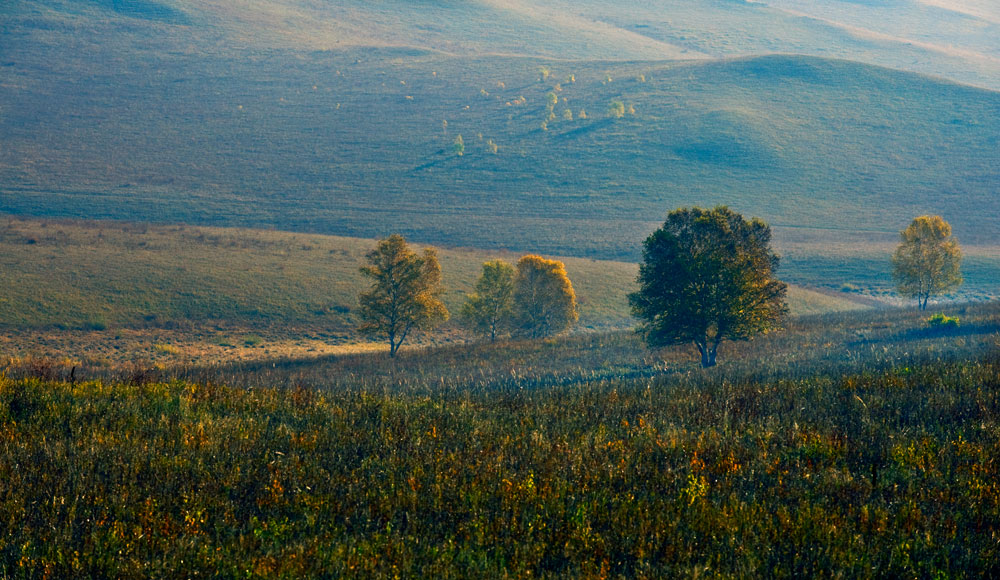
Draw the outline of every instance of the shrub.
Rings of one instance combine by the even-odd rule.
[[[932,329],[953,329],[959,327],[960,323],[960,319],[957,317],[951,317],[941,313],[936,313],[926,320],[928,327]]]

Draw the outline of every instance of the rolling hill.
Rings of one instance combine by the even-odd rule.
[[[278,2],[16,0],[0,9],[4,43],[0,57],[0,212],[24,215],[255,227],[366,237],[398,232],[427,243],[635,261],[640,241],[674,206],[723,204],[770,221],[780,236],[812,236],[811,250],[786,256],[789,272],[814,272],[803,284],[885,286],[884,255],[868,250],[869,264],[857,277],[826,276],[823,250],[850,238],[858,249],[881,247],[916,214],[941,213],[978,258],[968,284],[976,292],[995,291],[999,259],[1000,93],[933,78],[844,60],[796,55],[717,57],[787,49],[809,53],[809,46],[757,42],[728,46],[750,26],[761,36],[820,40],[774,19],[775,6],[719,0],[693,7],[668,1],[655,23],[652,10],[628,3],[617,21],[595,2],[568,4],[421,2],[310,4],[289,0]],[[858,15],[893,9],[927,18],[928,5],[901,1],[859,4],[856,11],[805,2],[799,9],[826,10],[811,17],[856,26]],[[638,50],[622,31],[685,49]],[[963,24],[991,30],[992,21],[966,6]],[[989,34],[969,36],[973,52],[993,52]],[[589,18],[600,40],[596,43],[580,22]],[[609,115],[612,102],[622,102],[622,118]],[[964,29],[956,23],[941,31],[958,37]],[[583,53],[557,41],[596,47]],[[693,30],[676,43],[682,22]],[[460,135],[465,148],[459,157],[454,144]]]
[[[67,221],[7,220],[0,229],[0,264],[7,282],[0,290],[0,351],[5,356],[41,356],[113,364],[139,359],[203,364],[219,360],[300,357],[376,348],[355,331],[357,300],[366,283],[357,270],[374,240],[260,230]],[[633,326],[625,295],[634,288],[636,264],[563,257],[578,297],[580,316],[578,331],[621,329]],[[499,257],[515,263],[518,254],[446,247],[439,252],[447,292],[443,298],[454,316],[480,274],[482,261]],[[847,294],[829,294],[792,286],[788,299],[793,315],[818,314],[866,308],[866,304]],[[442,329],[416,339],[424,344],[462,341],[455,319]]]
[[[1000,90],[1000,16],[995,5],[984,0],[770,0],[766,2],[739,0],[659,0],[654,3],[632,0],[610,3],[593,0],[385,0],[377,3],[354,0],[324,1],[290,0],[9,0],[0,10],[9,30],[30,33],[34,42],[46,40],[97,49],[110,43],[127,52],[149,50],[156,46],[173,52],[242,55],[271,50],[312,51],[364,47],[407,47],[463,56],[498,54],[577,60],[608,60],[720,58],[777,53],[792,53],[851,60],[939,76]]]

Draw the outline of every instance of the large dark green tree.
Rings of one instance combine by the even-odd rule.
[[[775,328],[780,317],[788,311],[785,301],[787,285],[773,277],[780,258],[770,250],[771,233],[768,224],[756,218],[748,221],[724,205],[713,209],[683,208],[671,212],[663,225],[645,240],[638,280],[639,290],[628,296],[633,314],[644,321],[639,329],[650,346],[655,348],[692,341],[700,352],[702,367],[714,366],[719,345],[724,340],[744,340]]]
[[[395,234],[378,242],[377,247],[366,255],[367,265],[360,267],[360,272],[372,281],[369,289],[360,295],[360,330],[370,335],[387,339],[390,349],[390,356],[394,356],[412,330],[431,328],[448,319],[448,311],[439,297],[445,292],[441,282],[441,269],[434,250],[427,247],[421,256],[410,249],[402,236]]]

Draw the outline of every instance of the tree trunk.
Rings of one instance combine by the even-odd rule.
[[[716,365],[716,355],[719,342],[709,345],[707,339],[703,342],[697,342],[695,343],[701,356],[701,362],[702,368],[708,368]]]
[[[702,358],[701,363],[703,368],[707,368],[715,366],[716,362],[715,358],[715,352],[709,349],[702,350]]]

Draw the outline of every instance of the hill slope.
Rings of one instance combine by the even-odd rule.
[[[275,54],[252,61],[209,61],[193,57],[164,57],[151,66],[124,70],[113,60],[94,62],[86,83],[75,72],[42,74],[30,67],[12,66],[0,91],[4,147],[0,154],[0,210],[15,213],[258,226],[364,236],[400,231],[431,242],[496,248],[516,244],[552,253],[635,259],[638,241],[667,210],[680,205],[726,203],[778,225],[883,232],[899,231],[915,214],[942,213],[966,243],[1000,241],[996,187],[1000,179],[1000,94],[840,61],[781,56],[703,63],[558,63],[512,58],[459,59],[409,51],[365,51],[302,55]],[[620,119],[608,118],[608,103],[618,100],[635,108]],[[559,99],[544,131],[548,93]],[[454,155],[453,140],[462,134],[466,154]]]
[[[8,220],[0,236],[0,260],[6,281],[0,291],[0,352],[7,356],[28,354],[119,362],[137,357],[175,362],[289,356],[309,356],[358,348],[365,338],[355,333],[357,297],[366,284],[357,271],[365,253],[375,245],[372,240],[281,232],[175,226],[164,227],[105,223],[27,222]],[[625,295],[634,288],[636,264],[573,258],[563,258],[578,297],[581,330],[631,327],[632,323]],[[446,289],[445,302],[453,313],[457,312],[481,271],[482,262],[499,256],[514,263],[519,255],[466,249],[441,249],[440,256]],[[789,300],[793,314],[810,314],[863,308],[849,299],[792,287]],[[442,330],[420,338],[426,342],[455,340],[455,320]]]
[[[116,35],[118,48],[141,53],[155,45],[166,52],[243,55],[276,49],[297,51],[338,50],[350,47],[413,47],[456,55],[504,54],[580,60],[616,60],[727,57],[779,53],[793,53],[845,59],[936,75],[1000,90],[1000,11],[982,0],[899,0],[872,2],[841,0],[775,0],[764,3],[739,0],[660,0],[654,3],[631,0],[611,3],[595,0],[448,0],[436,2],[404,0],[315,2],[307,0],[8,0],[0,13],[14,29],[31,31],[33,42],[52,40],[94,50]]]
[[[366,283],[357,270],[374,244],[373,240],[271,231],[196,227],[8,220],[0,238],[6,283],[0,295],[0,321],[10,328],[155,326],[219,322],[261,326],[280,325],[324,327],[331,332],[348,332],[357,322],[352,312]],[[618,328],[632,325],[625,295],[634,289],[636,264],[562,257],[580,301],[581,328]],[[440,249],[446,294],[444,299],[449,309],[456,313],[479,276],[482,262],[499,257],[515,263],[519,254],[467,249]],[[813,314],[861,308],[855,301],[794,288],[791,298],[793,314]]]

